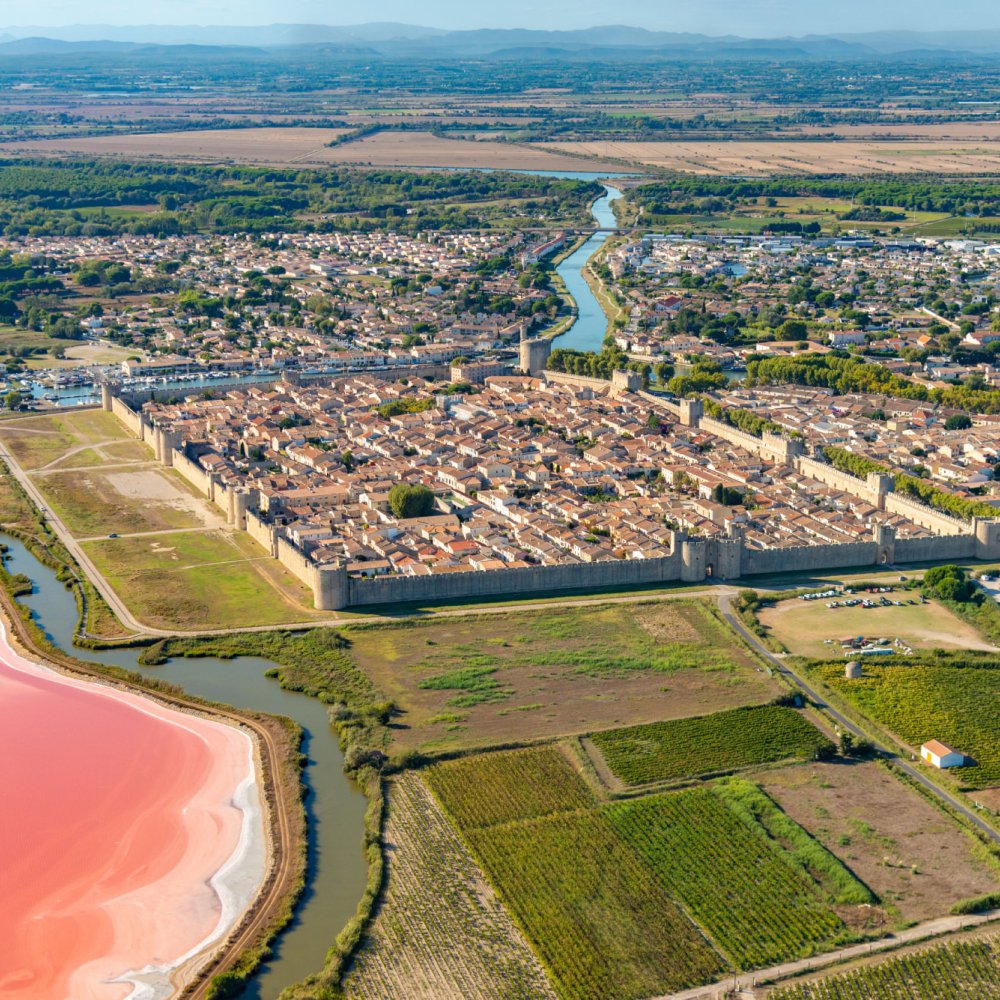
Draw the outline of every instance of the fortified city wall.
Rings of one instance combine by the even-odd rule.
[[[388,575],[368,579],[349,576],[344,566],[318,566],[254,510],[251,491],[229,487],[189,458],[183,443],[132,408],[145,400],[124,400],[105,385],[101,404],[137,437],[150,443],[163,465],[171,466],[225,513],[229,524],[247,533],[313,592],[316,609],[333,611],[363,605],[454,600],[502,595],[652,585],[663,583],[737,579],[759,575],[885,566],[900,562],[927,562],[972,559],[1000,560],[1000,520],[959,521],[893,491],[893,477],[873,474],[863,481],[801,454],[801,443],[769,435],[766,441],[704,416],[699,400],[682,400],[678,407],[642,391],[637,395],[678,416],[683,424],[696,426],[770,460],[786,461],[802,473],[939,533],[935,537],[897,540],[891,526],[876,525],[871,539],[855,543],[780,547],[764,550],[747,547],[737,527],[725,538],[691,538],[684,532],[671,532],[669,552],[658,558],[571,563],[525,568],[412,576]],[[606,381],[546,372],[545,378],[562,383],[608,389]],[[623,379],[618,389],[624,390],[630,383]]]

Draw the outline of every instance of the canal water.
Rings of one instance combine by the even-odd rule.
[[[576,304],[577,316],[571,327],[553,341],[554,347],[584,351],[600,352],[607,330],[608,318],[583,275],[582,270],[591,257],[599,251],[611,234],[598,231],[563,261],[556,270]],[[617,225],[612,206],[612,202],[622,197],[622,191],[605,184],[605,195],[593,204],[592,214],[599,229],[614,229]]]
[[[286,691],[263,673],[275,664],[262,658],[243,657],[225,661],[207,658],[177,659],[156,667],[140,667],[137,662],[138,649],[95,651],[75,648],[71,643],[78,615],[73,594],[16,539],[4,538],[10,554],[5,564],[10,572],[25,574],[35,584],[33,593],[20,598],[53,644],[81,660],[141,671],[178,685],[194,696],[234,706],[293,718],[305,732],[303,750],[309,758],[304,777],[307,788],[306,804],[310,833],[310,867],[306,893],[292,925],[277,940],[272,957],[242,995],[253,1000],[273,1000],[286,987],[321,969],[338,932],[353,916],[366,886],[367,868],[362,848],[366,799],[343,773],[343,758],[323,704],[303,695]]]

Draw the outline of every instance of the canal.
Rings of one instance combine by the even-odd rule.
[[[323,704],[307,696],[282,690],[276,680],[265,677],[265,671],[275,665],[266,659],[246,657],[223,660],[205,658],[177,659],[156,667],[138,666],[136,649],[96,651],[75,648],[71,643],[77,620],[77,607],[72,593],[16,539],[3,538],[9,550],[6,566],[10,572],[23,574],[33,580],[33,593],[19,598],[54,645],[82,660],[137,670],[176,684],[194,696],[233,706],[290,717],[302,727],[308,763],[304,775],[310,836],[310,865],[306,892],[292,925],[277,939],[272,957],[242,995],[253,1000],[274,1000],[284,988],[321,969],[327,952],[339,932],[354,914],[366,887],[367,869],[362,847],[366,799],[343,772],[343,758]]]
[[[608,321],[606,314],[588,284],[582,272],[585,265],[603,246],[611,234],[598,231],[559,265],[556,270],[576,304],[578,316],[568,331],[554,340],[555,347],[586,351],[600,352],[607,331]],[[598,229],[613,229],[617,225],[612,205],[614,201],[622,197],[622,191],[605,184],[605,195],[594,203],[591,211]]]

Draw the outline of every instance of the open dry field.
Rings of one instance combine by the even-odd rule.
[[[387,786],[388,815],[384,831],[388,869],[387,884],[369,931],[343,983],[346,998],[366,1000],[405,996],[411,1000],[491,1000],[501,996],[510,1000],[556,1000],[541,964],[418,773],[406,772],[392,779]]]
[[[134,535],[83,542],[83,548],[95,566],[138,619],[149,626],[164,629],[210,629],[300,622],[320,615],[311,609],[311,594],[245,535],[220,529]]]
[[[826,137],[834,136],[842,138],[861,140],[876,139],[908,140],[913,139],[942,140],[987,141],[995,142],[1000,140],[1000,121],[957,121],[935,123],[885,123],[814,125],[801,125],[786,130],[803,136]]]
[[[893,640],[899,638],[903,644],[920,649],[959,649],[994,651],[995,647],[983,640],[973,627],[936,602],[922,604],[872,608],[854,607],[827,608],[825,601],[786,600],[759,612],[759,620],[791,653],[818,659],[844,657],[838,639],[854,636]],[[889,596],[898,599],[914,599],[903,591]]]
[[[893,776],[878,763],[813,763],[777,770],[755,778],[784,811],[838,857],[879,896],[892,924],[918,922],[945,914],[956,901],[995,892],[1000,886],[997,876],[974,852],[972,839],[959,831],[954,822],[932,803]]]
[[[266,127],[247,129],[199,130],[27,141],[0,147],[0,153],[17,156],[78,154],[160,159],[274,164],[278,165],[296,163],[323,152],[328,143],[345,132],[341,129],[294,127]]]
[[[872,141],[779,141],[631,142],[603,141],[542,143],[539,147],[559,153],[569,153],[597,158],[611,158],[631,164],[705,175],[839,174],[856,175],[879,173],[924,173],[980,174],[1000,172],[1000,144],[966,140],[912,141],[892,143]]]
[[[385,132],[330,148],[327,144],[346,130],[296,127],[265,127],[227,130],[206,130],[35,140],[0,146],[0,156],[51,155],[84,155],[277,165],[366,165],[396,167],[481,168],[562,171],[599,171],[605,168],[616,169],[614,164],[526,145],[439,138],[428,132]]]
[[[64,358],[55,358],[49,355],[27,359],[28,369],[51,368],[65,369],[119,363],[136,354],[134,350],[109,346],[98,343],[87,343],[66,347]]]
[[[519,144],[448,139],[421,132],[384,132],[359,140],[323,150],[308,158],[308,162],[385,166],[516,169],[567,171],[597,171],[611,165],[574,155]]]
[[[105,449],[114,448],[116,461],[151,461],[152,453],[148,447],[126,435],[118,421],[111,415],[101,410],[83,410],[76,412],[55,412],[50,415],[18,418],[5,422],[0,437],[4,446],[9,449],[17,462],[29,473],[48,468],[83,467],[99,463],[104,457],[111,457]],[[119,450],[128,445],[127,455]]]
[[[396,747],[435,750],[588,732],[598,729],[698,715],[769,700],[780,690],[708,606],[694,601],[673,601],[415,621],[406,625],[345,628],[353,659],[403,711],[393,722]]]

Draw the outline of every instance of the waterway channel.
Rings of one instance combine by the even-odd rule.
[[[242,995],[253,1000],[274,1000],[284,988],[319,970],[338,932],[352,917],[365,889],[367,870],[362,848],[366,799],[343,773],[343,758],[327,718],[325,706],[313,698],[282,690],[276,681],[265,677],[265,671],[275,665],[266,659],[246,657],[224,660],[204,658],[177,659],[156,667],[139,667],[136,649],[96,651],[74,648],[72,638],[77,620],[77,607],[72,593],[16,539],[4,538],[9,551],[6,566],[10,572],[25,574],[34,584],[33,593],[20,598],[54,645],[82,660],[139,670],[175,684],[195,696],[229,705],[291,717],[304,729],[308,763],[304,777],[307,788],[306,804],[310,828],[310,869],[306,893],[293,924],[278,938],[272,957]]]
[[[554,346],[581,351],[601,351],[608,324],[607,316],[583,275],[582,270],[587,263],[603,246],[611,234],[608,230],[614,229],[617,224],[612,206],[612,202],[622,197],[622,191],[605,183],[605,195],[593,204],[592,213],[599,230],[559,265],[556,270],[576,304],[577,314],[575,321],[567,331],[554,340]]]

